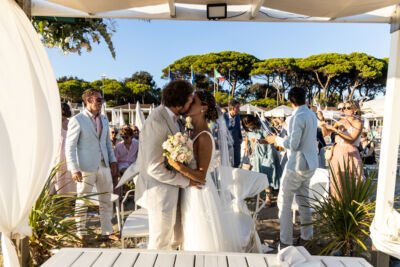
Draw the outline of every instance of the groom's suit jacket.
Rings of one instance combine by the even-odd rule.
[[[179,188],[186,188],[189,184],[189,179],[176,171],[167,169],[167,161],[163,154],[162,143],[167,140],[168,135],[174,135],[179,130],[171,119],[164,106],[162,105],[153,111],[146,120],[142,129],[139,145],[139,153],[138,157],[140,172],[136,182],[135,201],[141,206],[150,210],[159,210],[163,212],[167,212],[177,208],[179,192]]]

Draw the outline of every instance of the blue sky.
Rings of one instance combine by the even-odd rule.
[[[152,74],[158,86],[162,87],[167,81],[160,78],[162,69],[183,56],[230,50],[249,53],[261,59],[277,57],[306,57],[310,55],[329,52],[345,53],[362,52],[378,57],[388,57],[390,37],[388,24],[335,24],[313,23],[266,23],[240,22],[158,21],[145,22],[144,21],[115,19],[117,31],[112,38],[116,52],[116,59],[114,60],[103,41],[100,45],[94,45],[91,53],[84,52],[81,56],[75,54],[63,55],[57,48],[47,49],[56,77],[65,76],[76,76],[91,81],[101,78],[103,73],[109,78],[120,80],[137,71],[144,70]]]

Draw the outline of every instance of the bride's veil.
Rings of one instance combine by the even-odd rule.
[[[222,113],[219,113],[219,117],[217,121],[218,129],[217,140],[219,148],[219,158],[220,156],[219,164],[216,168],[216,174],[217,185],[221,202],[222,211],[226,222],[228,222],[223,226],[228,228],[227,230],[230,234],[230,240],[235,251],[242,251],[243,248],[241,243],[240,230],[240,226],[239,221],[233,209],[233,197],[234,179],[233,179],[228,142],[231,137],[226,125],[225,119]]]

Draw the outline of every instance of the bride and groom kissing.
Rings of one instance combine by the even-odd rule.
[[[237,230],[235,225],[223,209],[220,200],[217,189],[211,176],[214,166],[215,144],[208,125],[209,121],[215,121],[218,117],[218,113],[215,99],[211,93],[204,91],[194,91],[192,85],[184,80],[171,81],[162,91],[162,105],[155,109],[146,120],[141,135],[139,147],[139,166],[141,171],[136,183],[135,202],[148,210],[149,226],[149,238],[148,249],[171,250],[180,249],[194,251],[240,251],[241,247],[237,238]],[[171,160],[167,160],[163,155],[162,143],[170,136],[183,131],[183,127],[178,120],[179,115],[191,116],[194,129],[192,134],[194,158],[188,166]],[[172,171],[167,165],[173,166]]]

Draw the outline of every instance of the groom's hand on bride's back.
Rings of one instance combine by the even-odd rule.
[[[189,187],[193,187],[197,189],[202,189],[203,187],[204,184],[205,186],[205,181],[204,183],[200,183],[192,180],[190,180]]]

